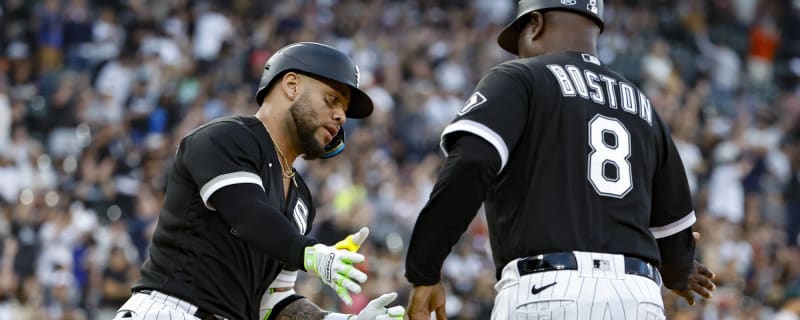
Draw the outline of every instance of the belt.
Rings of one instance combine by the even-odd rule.
[[[518,268],[520,276],[534,273],[551,271],[566,270],[578,270],[578,264],[575,255],[571,252],[560,252],[558,253],[552,253],[544,254],[532,257],[523,258],[518,261]],[[649,263],[640,259],[626,256],[624,259],[624,268],[626,274],[636,275],[646,277],[661,285],[661,278],[658,270]]]
[[[202,320],[227,320],[227,318],[202,309],[196,306],[197,308],[193,315],[194,316]],[[136,290],[133,292],[149,295],[154,291],[146,288],[141,290]]]

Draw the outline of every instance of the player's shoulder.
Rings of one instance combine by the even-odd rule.
[[[226,117],[221,117],[208,122],[192,130],[187,136],[188,137],[199,135],[217,134],[224,133],[227,135],[240,136],[251,136],[251,128],[255,123],[260,122],[255,117],[243,116],[224,116]]]
[[[502,87],[510,83],[517,84],[527,84],[532,82],[530,70],[530,67],[525,64],[521,59],[514,59],[516,60],[511,60],[500,63],[491,68],[482,75],[482,80],[490,82],[495,86]]]
[[[530,59],[513,59],[511,60],[505,61],[496,65],[487,72],[487,74],[496,73],[501,73],[511,75],[523,75],[527,74],[530,70],[532,66]]]
[[[196,148],[221,148],[230,152],[239,152],[243,150],[258,150],[263,153],[267,138],[266,133],[259,134],[257,125],[261,125],[260,121],[256,118],[251,116],[226,116],[211,121],[196,128],[182,138],[180,146],[193,146]]]

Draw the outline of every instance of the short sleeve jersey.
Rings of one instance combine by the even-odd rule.
[[[496,66],[484,76],[453,122],[446,127],[442,135],[442,150],[447,153],[451,137],[465,133],[477,135],[493,145],[501,164],[496,183],[490,188],[484,204],[490,229],[493,254],[498,270],[513,259],[545,253],[577,250],[624,254],[641,258],[659,265],[660,259],[656,239],[669,236],[690,227],[695,219],[685,172],[668,129],[659,118],[647,97],[629,81],[606,67],[594,55],[568,52],[510,61]]]
[[[214,192],[226,186],[242,183],[255,184],[264,190],[270,204],[279,209],[300,233],[308,234],[315,214],[310,192],[301,178],[296,176],[298,184],[290,189],[288,198],[283,198],[283,186],[280,163],[268,133],[259,120],[252,116],[222,118],[195,129],[182,140],[168,178],[167,190],[148,258],[142,268],[141,279],[133,289],[154,289],[190,301],[205,310],[234,319],[254,319],[258,317],[260,299],[277,274],[288,266],[255,249],[236,236],[229,226],[207,201]],[[264,232],[269,232],[270,226],[264,226]]]

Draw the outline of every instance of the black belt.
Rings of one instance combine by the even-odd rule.
[[[202,320],[226,320],[227,318],[202,309],[198,307],[197,308],[193,315],[198,318]],[[133,292],[149,295],[154,291],[146,288],[141,290],[136,290]],[[169,295],[164,293],[162,294]]]
[[[578,264],[575,255],[571,252],[561,252],[559,253],[550,253],[532,257],[523,258],[518,261],[518,268],[520,276],[540,272],[564,270],[578,270]],[[624,256],[625,273],[635,275],[646,277],[661,285],[661,278],[657,269],[647,262],[637,258]],[[596,267],[600,264],[599,259],[594,262]]]

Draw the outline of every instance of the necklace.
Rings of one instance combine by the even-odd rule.
[[[284,178],[292,179],[295,185],[297,184],[295,178],[295,173],[293,169],[289,164],[288,161],[283,154],[281,150],[275,141],[272,135],[267,126],[264,126],[269,135],[274,147],[278,154],[279,158],[279,163],[281,167],[281,172]]]

